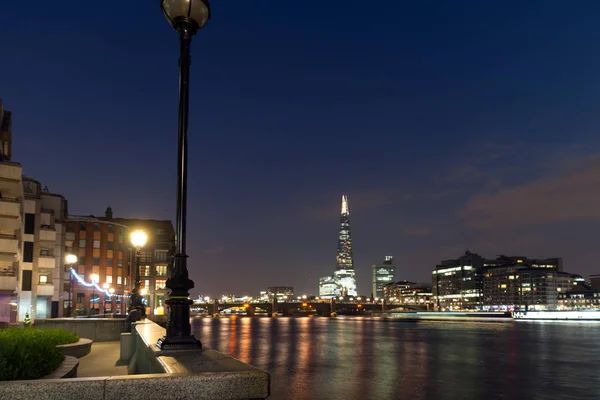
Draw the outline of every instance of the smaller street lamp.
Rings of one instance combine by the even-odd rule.
[[[78,257],[73,254],[67,254],[65,257],[65,261],[67,265],[69,265],[69,277],[70,282],[69,293],[69,301],[68,316],[72,318],[73,306],[72,300],[73,292],[73,287],[74,283],[73,278],[73,272],[70,270],[73,268],[74,264],[78,262]]]
[[[104,283],[103,286],[103,287],[105,290],[104,300],[103,307],[103,313],[105,316],[106,312],[106,303],[108,295],[106,292],[107,292],[110,286],[108,283]]]
[[[95,314],[95,308],[96,310],[95,303],[95,285],[93,285],[93,290],[92,297],[91,302],[92,300],[92,307]],[[91,276],[91,280],[93,284],[98,283],[99,281],[99,275],[97,274],[92,274]]]
[[[135,309],[138,309],[142,317],[145,317],[145,307],[143,306],[142,299],[140,295],[140,254],[141,248],[145,245],[147,240],[147,236],[144,231],[138,230],[140,231],[134,231],[131,235],[131,242],[136,252],[136,260],[135,277],[134,286],[131,292],[130,297],[130,312]]]

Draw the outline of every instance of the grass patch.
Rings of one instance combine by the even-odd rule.
[[[56,345],[78,342],[79,337],[69,332],[57,329],[43,330],[32,328],[9,328],[0,330],[0,381],[36,379],[44,376],[55,370],[64,360],[64,354]]]

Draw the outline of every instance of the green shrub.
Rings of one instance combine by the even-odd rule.
[[[79,336],[73,333],[60,329],[46,329],[42,330],[42,335],[47,335],[56,345],[60,345],[74,343],[79,340]]]
[[[64,354],[56,345],[72,343],[79,340],[79,336],[63,330],[42,330],[31,328],[26,329],[14,328],[0,329],[0,381],[34,379],[42,377],[54,371],[64,361]]]

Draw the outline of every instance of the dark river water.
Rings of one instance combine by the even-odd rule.
[[[462,323],[428,322],[411,323],[354,317],[332,319],[324,318],[198,318],[193,320],[193,333],[206,345],[271,373],[271,399],[362,399],[484,399],[600,399],[600,322],[537,322],[522,321],[511,323]]]

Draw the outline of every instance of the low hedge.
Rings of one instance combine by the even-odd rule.
[[[36,379],[44,376],[55,370],[64,361],[64,354],[56,345],[78,342],[79,337],[64,330],[42,330],[31,328],[9,328],[0,330],[0,381]]]

